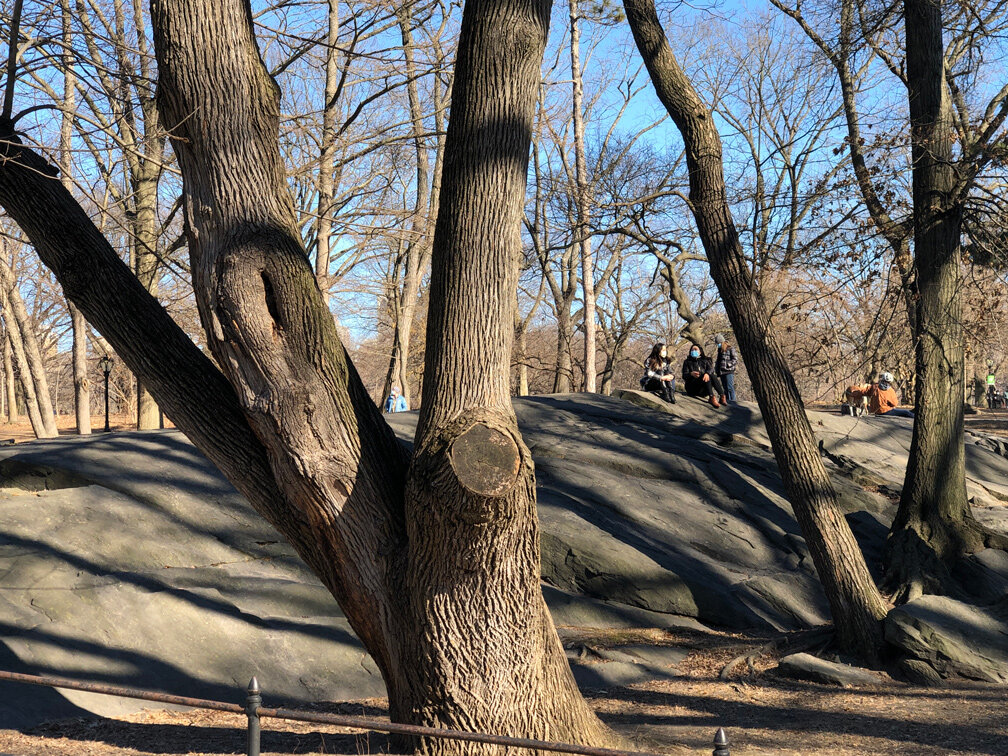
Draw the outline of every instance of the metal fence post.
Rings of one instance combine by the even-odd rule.
[[[719,728],[716,733],[714,739],[714,746],[713,756],[730,756],[729,743],[724,728]]]
[[[248,720],[247,747],[247,756],[260,756],[260,722],[258,711],[262,701],[258,682],[256,677],[252,677],[248,686],[245,707]]]

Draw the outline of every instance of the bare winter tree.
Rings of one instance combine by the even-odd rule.
[[[530,452],[521,440],[509,399],[508,375],[528,152],[549,12],[546,1],[470,2],[464,8],[433,257],[423,407],[411,460],[371,402],[338,338],[299,233],[278,150],[278,92],[257,51],[249,5],[239,0],[154,0],[151,13],[159,71],[158,106],[172,138],[184,177],[187,232],[199,312],[219,370],[192,344],[125,267],[41,158],[22,144],[9,117],[0,124],[0,203],[30,237],[71,298],[152,391],[171,418],[288,539],[335,596],[385,677],[392,716],[401,720],[600,744],[613,741],[578,692],[541,594],[534,476]],[[428,741],[421,749],[435,753],[468,752],[468,745]]]
[[[836,70],[841,90],[853,171],[874,224],[891,246],[900,272],[916,349],[916,414],[912,450],[900,504],[887,549],[886,587],[900,600],[950,589],[947,565],[964,554],[986,546],[1005,546],[1005,542],[976,523],[966,498],[962,382],[964,373],[961,304],[963,294],[960,243],[962,220],[985,169],[1001,160],[1008,109],[1008,86],[998,86],[988,96],[968,90],[978,80],[984,40],[997,40],[1005,28],[1004,3],[999,0],[953,6],[956,24],[943,27],[941,7],[935,2],[904,2],[905,47],[891,45],[893,26],[899,22],[899,4],[870,8],[853,0],[841,0],[835,39],[821,33],[802,5],[770,1],[796,22]],[[857,99],[859,81],[874,59],[908,89],[914,200],[912,212],[897,216],[899,206],[879,191],[878,171],[869,164]],[[828,22],[820,25],[832,32],[835,26],[832,10]],[[867,49],[858,68],[853,60]]]
[[[652,0],[624,0],[624,7],[638,47],[659,97],[683,136],[690,179],[690,203],[711,268],[749,372],[784,484],[828,598],[840,643],[869,659],[877,659],[882,645],[881,620],[887,610],[870,575],[861,552],[837,505],[837,496],[821,460],[803,403],[770,324],[766,309],[751,277],[727,203],[720,138],[707,105],[701,100],[680,67],[669,46]]]

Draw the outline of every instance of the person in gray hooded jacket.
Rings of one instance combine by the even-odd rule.
[[[717,353],[715,361],[715,374],[721,381],[727,401],[725,403],[736,403],[734,380],[738,360],[735,350],[721,333],[714,336],[717,349]]]

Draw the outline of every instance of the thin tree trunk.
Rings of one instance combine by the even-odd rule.
[[[899,508],[887,546],[887,586],[897,594],[898,600],[909,600],[925,592],[944,592],[943,581],[949,576],[942,563],[984,546],[982,535],[971,515],[966,493],[963,412],[960,383],[964,368],[960,242],[962,209],[952,198],[955,179],[952,154],[955,132],[945,84],[941,5],[933,0],[905,0],[907,67],[913,164],[914,242],[917,277],[916,315],[919,326],[916,350],[915,420],[907,470]]]
[[[553,388],[553,393],[570,393],[572,389],[573,372],[571,350],[572,330],[569,310],[560,306],[557,311],[557,334],[556,363]],[[569,309],[569,304],[565,298],[567,304]]]
[[[862,553],[838,507],[836,493],[821,460],[802,400],[776,339],[765,308],[747,267],[726,198],[720,139],[708,109],[696,93],[670,50],[652,0],[624,0],[628,21],[657,93],[683,136],[690,179],[690,202],[711,270],[747,366],[787,493],[829,602],[840,642],[847,648],[870,660],[877,659],[882,645],[881,621],[887,609],[868,571]]]
[[[19,292],[11,269],[5,255],[0,255],[0,286],[4,291],[4,319],[13,338],[12,343],[18,363],[19,376],[26,390],[29,417],[33,417],[32,406],[34,402],[42,433],[35,429],[38,437],[54,437],[58,435],[44,362],[29,316]]]
[[[135,189],[136,217],[134,225],[135,273],[146,290],[156,296],[158,288],[158,272],[159,262],[156,251],[157,239],[157,219],[156,214],[158,175],[160,168],[149,158],[142,161],[141,175]],[[159,428],[159,408],[147,388],[137,379],[136,384],[137,430],[150,430]],[[155,129],[157,125],[150,123],[152,118],[156,123],[156,111],[151,104],[149,114],[145,120],[145,128]]]
[[[72,137],[75,102],[76,75],[74,67],[75,60],[72,44],[72,17],[69,0],[60,0],[63,41],[62,67],[64,82],[63,108],[61,118],[60,153],[60,169],[62,183],[68,192],[72,192]],[[91,434],[90,397],[87,356],[87,325],[82,315],[73,303],[67,300],[71,320],[72,340],[72,368],[76,425],[78,434]]]
[[[388,396],[393,384],[398,384],[409,406],[413,406],[408,367],[413,323],[416,314],[421,278],[430,256],[431,241],[435,220],[430,214],[435,211],[430,199],[430,170],[428,150],[425,144],[423,114],[419,93],[413,41],[411,5],[407,3],[396,10],[405,63],[405,70],[416,166],[415,185],[415,199],[412,215],[410,235],[405,245],[402,287],[396,295],[398,299],[391,357],[384,395]],[[435,79],[434,88],[441,86]]]
[[[513,351],[513,360],[516,364],[517,372],[517,378],[516,395],[520,397],[527,396],[529,391],[528,386],[528,370],[526,358],[527,342],[526,336],[527,322],[517,315],[517,307],[516,305],[514,346]]]
[[[132,69],[125,54],[127,36],[124,3],[117,2],[113,4],[116,30],[119,41],[117,57],[124,104],[119,122],[129,173],[132,208],[132,252],[134,273],[148,292],[157,296],[159,275],[157,202],[159,180],[163,162],[164,138],[160,133],[159,116],[152,90],[152,73],[142,1],[133,0],[133,22],[137,37],[139,72]],[[148,430],[160,428],[160,410],[148,390],[138,378],[135,382],[137,430]],[[141,140],[130,99],[132,86],[143,117],[143,135]]]
[[[17,375],[25,397],[25,407],[33,432],[37,438],[53,437],[55,434],[49,432],[40,413],[36,389],[29,366],[21,331],[17,324],[11,309],[8,296],[0,290],[0,307],[5,325],[9,344],[12,349],[14,364],[16,365]]]
[[[87,343],[86,339],[87,325],[83,316],[77,307],[67,300],[70,312],[73,335],[72,357],[75,406],[76,426],[78,434],[86,435],[91,433],[90,388],[87,355]]]
[[[328,21],[323,118],[319,167],[315,273],[325,304],[329,306],[329,275],[331,259],[330,242],[332,227],[336,141],[335,137],[339,78],[337,41],[339,33],[339,0],[328,0]]]
[[[576,208],[576,225],[574,232],[580,252],[583,301],[583,325],[585,337],[584,350],[584,391],[592,393],[596,392],[596,311],[594,281],[594,268],[588,222],[590,209],[585,143],[585,133],[583,105],[583,81],[579,48],[580,32],[580,15],[578,5],[579,0],[569,0],[570,22],[570,50],[573,98],[572,105],[575,152]]]
[[[4,370],[6,402],[6,415],[8,424],[18,422],[19,416],[17,404],[17,400],[12,348],[9,333],[5,327],[3,337],[3,348]]]

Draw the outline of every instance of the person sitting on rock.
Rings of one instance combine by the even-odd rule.
[[[684,380],[684,387],[688,396],[707,397],[711,405],[716,408],[722,403],[728,404],[720,381],[714,373],[712,360],[705,355],[701,346],[695,343],[690,346],[689,353],[682,366],[682,376]],[[720,404],[718,398],[720,394]]]
[[[642,390],[653,392],[657,393],[662,399],[672,404],[676,403],[675,392],[675,379],[668,356],[666,345],[661,343],[657,343],[644,363],[645,372],[640,382]]]
[[[882,372],[877,383],[872,383],[850,387],[856,400],[860,396],[868,399],[868,412],[879,416],[898,417],[914,417],[913,411],[899,407],[899,401],[895,391],[892,387],[893,377],[891,373]]]

